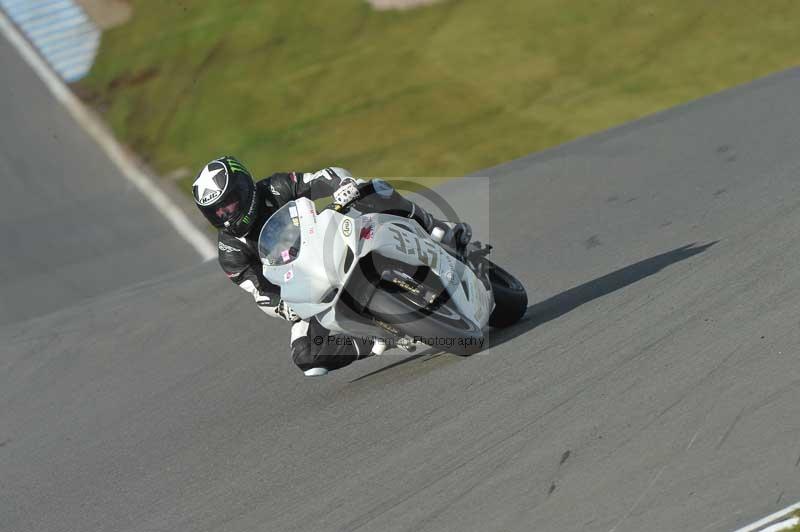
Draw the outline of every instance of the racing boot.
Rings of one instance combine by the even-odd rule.
[[[471,240],[472,236],[472,230],[470,224],[463,222],[450,222],[436,219],[429,213],[417,205],[411,202],[413,209],[409,217],[417,221],[431,236],[436,241],[444,245],[451,247],[459,252],[463,252]]]
[[[471,240],[472,236],[472,230],[470,225],[465,222],[459,222],[457,223],[435,220],[433,229],[429,231],[433,239],[443,244],[451,247],[460,252],[464,251]]]

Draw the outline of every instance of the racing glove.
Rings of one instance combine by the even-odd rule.
[[[270,308],[268,312],[275,316],[283,319],[287,321],[292,323],[300,321],[300,318],[287,303],[282,300],[280,300],[277,306]],[[261,306],[259,302],[256,303]]]
[[[359,198],[361,196],[357,186],[357,181],[351,177],[347,177],[342,180],[340,186],[333,193],[333,198],[336,204],[341,205],[345,205]]]

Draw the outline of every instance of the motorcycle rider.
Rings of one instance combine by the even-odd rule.
[[[206,163],[192,185],[193,196],[198,209],[218,231],[219,262],[226,275],[241,288],[252,295],[258,307],[270,316],[281,318],[292,323],[290,342],[293,361],[308,376],[318,376],[347,365],[370,354],[373,342],[339,335],[334,336],[314,318],[302,321],[280,297],[280,288],[264,278],[258,251],[258,239],[261,229],[271,215],[288,202],[303,196],[313,200],[333,196],[340,204],[357,198],[370,210],[380,210],[412,218],[443,243],[459,247],[466,246],[471,237],[471,229],[466,223],[450,224],[436,219],[424,210],[399,194],[387,182],[376,179],[369,182],[354,178],[348,171],[337,167],[330,167],[311,173],[297,172],[275,173],[255,183],[246,167],[234,157],[224,156]]]

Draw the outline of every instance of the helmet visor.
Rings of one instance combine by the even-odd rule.
[[[217,227],[225,227],[227,223],[233,223],[239,219],[242,213],[242,204],[240,198],[236,195],[232,195],[224,201],[209,206],[201,207],[202,212],[211,223]]]
[[[240,211],[240,202],[235,197],[230,202],[224,205],[217,206],[214,212],[217,219],[223,223],[235,219],[238,215]]]

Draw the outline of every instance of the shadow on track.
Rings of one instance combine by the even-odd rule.
[[[558,318],[574,310],[578,307],[657,273],[666,267],[704,252],[719,241],[714,241],[703,245],[689,244],[630,265],[588,282],[577,286],[538,303],[529,306],[522,321],[511,327],[501,330],[493,329],[489,335],[489,347],[496,347],[541,325]]]
[[[349,381],[350,383],[354,383],[372,376],[386,371],[417,359],[430,355],[436,355],[437,353],[446,354],[433,348],[427,348],[418,353],[408,356],[397,361]]]
[[[630,265],[588,282],[577,286],[538,303],[529,306],[522,321],[515,325],[506,329],[492,329],[487,336],[489,343],[488,347],[493,348],[498,346],[528,332],[536,327],[565,315],[582,305],[639,281],[658,272],[671,265],[704,252],[719,241],[714,241],[703,245],[689,244]],[[352,380],[351,383],[364,379],[437,352],[433,349],[427,349],[420,353],[412,355]]]

